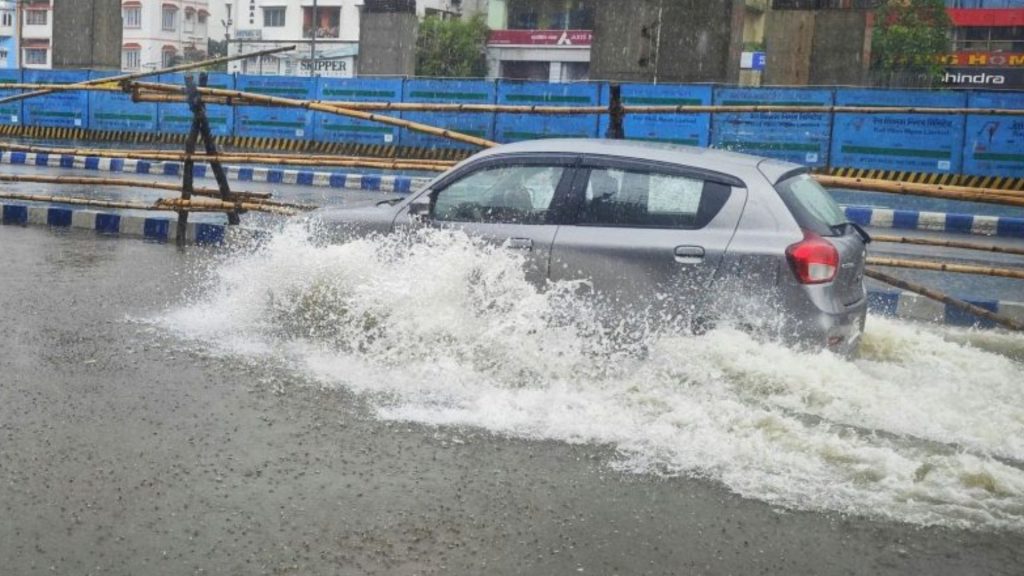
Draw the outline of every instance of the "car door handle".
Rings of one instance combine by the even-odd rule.
[[[705,255],[705,251],[703,247],[697,246],[677,246],[674,250],[674,255],[676,262],[684,264],[699,264],[703,262]]]
[[[509,248],[513,249],[531,251],[533,247],[533,240],[528,238],[510,238],[507,243]]]

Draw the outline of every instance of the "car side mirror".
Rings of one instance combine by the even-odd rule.
[[[427,220],[430,214],[431,206],[431,193],[429,192],[416,197],[408,206],[408,213],[411,219],[419,221],[423,221]]]

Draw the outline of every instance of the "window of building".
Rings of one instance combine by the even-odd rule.
[[[141,6],[127,6],[123,8],[123,24],[124,28],[133,29],[141,28]]]
[[[2,11],[2,17],[0,17],[0,23],[2,23],[2,26],[7,27],[13,26],[13,12],[8,10]]]
[[[285,27],[285,7],[263,7],[263,27]]]
[[[314,24],[313,9],[310,7],[303,7],[303,34],[305,38],[311,38],[315,31],[317,38],[340,38],[340,7],[318,7],[316,13],[316,21]]]
[[[184,32],[189,33],[194,32],[195,26],[195,12],[192,8],[185,9],[184,22]]]
[[[176,65],[177,55],[177,50],[173,47],[164,47],[162,51],[162,67],[170,67]]]
[[[48,10],[25,10],[25,25],[46,25],[48,21]]]
[[[47,56],[48,50],[43,48],[26,48],[24,54],[25,65],[47,65]]]
[[[164,5],[162,12],[162,30],[167,31],[175,31],[177,27],[177,14],[178,10],[176,7],[169,5]]]
[[[141,52],[139,48],[124,48],[122,51],[122,69],[128,71],[134,71],[139,69],[141,65]]]

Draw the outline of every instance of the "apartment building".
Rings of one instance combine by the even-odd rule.
[[[1024,89],[1024,0],[947,0],[948,12],[953,25],[952,40],[952,50],[946,61],[947,71],[943,78],[944,85],[966,88]]]
[[[19,67],[18,50],[18,33],[17,18],[18,14],[16,3],[12,0],[0,0],[0,69],[15,69]]]
[[[488,12],[488,24],[491,30],[487,46],[489,77],[558,82],[585,80],[589,77],[596,0],[490,0]]]
[[[183,62],[202,60],[206,58],[211,25],[209,0],[124,0],[120,6],[123,25],[123,42],[121,50],[121,68],[125,71],[151,70],[174,65]]]
[[[364,4],[363,0],[228,0],[224,6],[224,32],[229,41],[229,54],[233,55],[291,44],[299,46],[296,51],[229,63],[229,71],[247,74],[278,75],[300,75],[315,74],[331,77],[350,77],[356,74],[360,36],[360,18]],[[463,3],[471,0],[416,0],[416,9],[419,16],[455,17],[461,14]],[[473,0],[472,5],[476,6],[479,1]]]

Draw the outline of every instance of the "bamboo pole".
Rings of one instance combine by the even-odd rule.
[[[627,105],[622,108],[627,114],[673,114],[728,113],[804,113],[913,114],[949,115],[972,114],[1024,116],[1024,110],[1016,109],[923,108],[917,107],[801,106],[773,105],[655,105],[651,106]],[[608,114],[607,106],[534,106],[510,105],[367,102],[335,101],[319,101],[320,102],[358,110],[381,110],[445,112],[547,114],[574,115]],[[172,103],[185,101],[179,97],[140,92],[137,98],[138,102]],[[221,97],[216,100],[210,100],[210,104],[235,105],[255,105],[244,98]]]
[[[172,151],[151,151],[141,152],[117,150],[89,149],[53,149],[25,146],[0,144],[0,149],[52,154],[67,154],[105,158],[122,158],[136,160],[171,162],[184,162],[190,159],[194,162],[216,162],[242,164],[262,164],[287,166],[320,167],[328,166],[377,168],[384,170],[410,170],[436,172],[441,172],[451,167],[451,162],[443,164],[430,162],[423,163],[413,160],[363,159],[356,157],[345,159],[340,157],[323,160],[315,156],[300,157],[251,154],[239,154],[226,152],[213,155]]]
[[[198,88],[199,92],[205,96],[243,97],[261,104],[275,104],[323,112],[375,122],[396,126],[485,148],[497,146],[496,142],[455,131],[448,130],[425,124],[382,115],[309,101],[278,97],[233,90],[210,88]],[[184,93],[184,87],[155,83],[136,82],[131,85],[141,88],[174,93]]]
[[[947,272],[1019,279],[1024,279],[1024,269],[990,267],[962,264],[955,264],[918,260],[890,258],[870,256],[866,260],[866,264],[874,266],[892,267],[922,270]]]
[[[180,184],[120,178],[83,177],[73,176],[50,176],[11,174],[0,174],[0,182],[75,185],[98,186],[118,186],[144,188],[180,192],[181,188]],[[233,192],[236,197],[243,200],[266,200],[271,198],[271,193]],[[218,189],[206,188],[198,188],[194,191],[198,195],[218,197],[220,193]]]
[[[172,211],[185,210],[199,212],[232,212],[238,210],[265,212],[284,215],[294,215],[296,211],[284,207],[272,206],[265,206],[257,203],[243,202],[236,203],[216,201],[205,201],[201,202],[193,201],[183,203],[178,198],[161,199],[152,204],[141,202],[92,199],[62,196],[26,194],[0,191],[0,198],[14,200],[119,209],[158,211]]]
[[[814,178],[822,185],[828,187],[837,187],[849,189],[928,197],[981,203],[1000,204],[1024,207],[1024,194],[1002,190],[901,182],[897,182],[875,179],[852,178],[815,174]]]
[[[95,79],[67,85],[59,90],[71,89],[120,83],[150,76],[185,71],[252,57],[261,56],[295,50],[295,44],[281,47],[262,50],[244,54],[221,57],[149,71],[130,73],[104,78]],[[30,92],[8,96],[0,99],[0,104],[45,95],[58,89],[51,85],[49,87]]]
[[[865,269],[865,275],[878,281],[919,294],[933,300],[952,306],[981,318],[989,320],[1012,330],[1019,331],[1024,331],[1024,324],[1006,316],[995,313],[991,311],[962,300],[954,298],[943,293],[912,282],[906,281],[872,269]]]
[[[304,155],[290,154],[235,152],[221,152],[213,156],[200,153],[195,154],[191,157],[198,162],[206,162],[218,160],[224,162],[314,166],[360,166],[362,162],[375,163],[374,167],[399,170],[403,169],[433,171],[442,171],[453,166],[456,162],[441,160],[399,159],[371,157],[308,154]],[[131,150],[96,148],[58,148],[16,144],[0,143],[0,150],[56,155],[88,156],[163,161],[183,161],[189,158],[188,154],[174,150]]]
[[[1024,255],[1024,248],[1020,248],[990,244],[984,244],[953,240],[938,240],[927,238],[893,236],[873,234],[871,236],[873,242],[892,243],[896,243],[912,245],[931,246],[971,250],[986,252],[1019,255]]]

